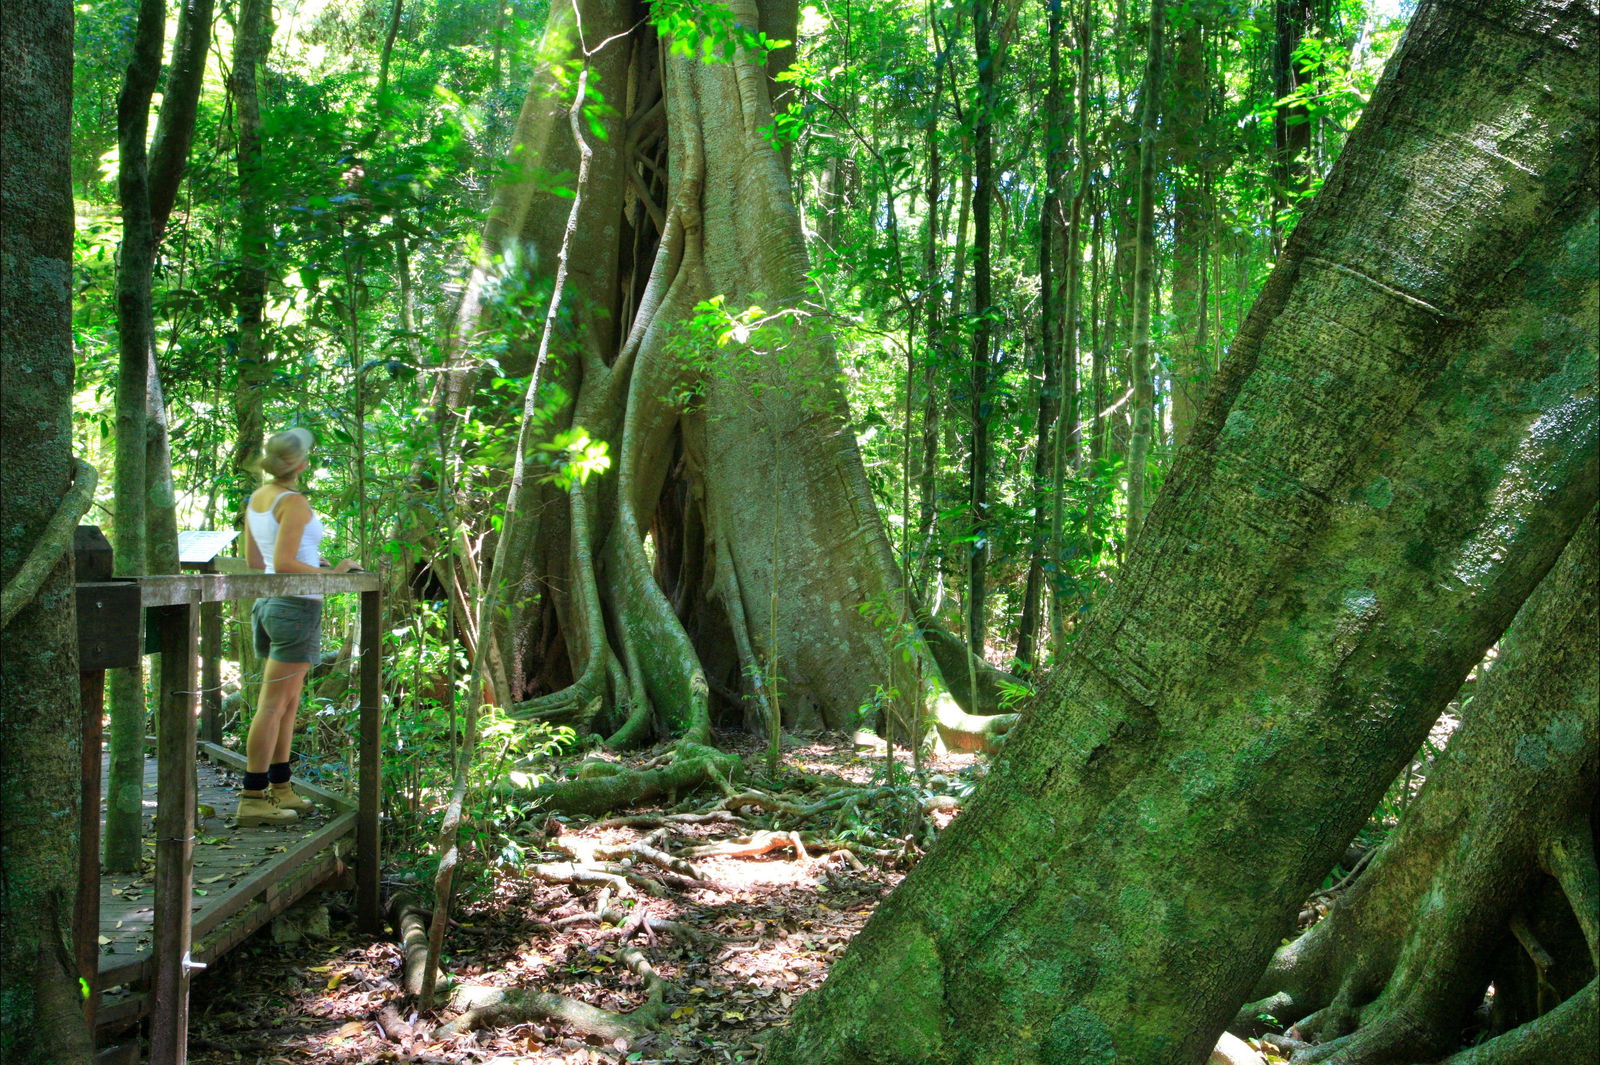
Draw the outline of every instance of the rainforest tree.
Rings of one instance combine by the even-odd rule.
[[[93,488],[93,471],[82,465],[74,472],[70,415],[73,369],[71,342],[71,264],[73,225],[70,160],[73,9],[69,4],[27,1],[9,5],[0,30],[0,190],[5,206],[0,264],[0,302],[5,308],[0,334],[0,432],[6,458],[0,464],[0,578],[4,585],[0,654],[5,662],[0,690],[0,763],[6,784],[0,793],[4,837],[0,885],[0,1058],[86,1065],[94,1054],[82,1016],[69,934],[76,877],[81,735],[71,535]]]
[[[1442,709],[1552,565],[1597,499],[1596,88],[1597,26],[1586,4],[1424,4],[1358,128],[1258,300],[1114,594],[1095,614],[1011,740],[976,802],[888,900],[770,1048],[778,1063],[1129,1061],[1199,1063],[1247,995],[1294,914]]]
[[[1323,920],[1277,954],[1261,984],[1265,997],[1242,1009],[1236,1024],[1243,1029],[1266,1015],[1319,1045],[1296,1060],[1386,1063],[1447,1057],[1494,986],[1485,1032],[1490,1038],[1460,1060],[1479,1062],[1510,1060],[1576,1061],[1592,1043],[1600,944],[1600,889],[1595,870],[1596,759],[1600,746],[1600,618],[1597,614],[1600,553],[1592,511],[1501,641],[1500,652],[1477,687],[1466,719],[1400,829],[1383,843],[1366,872]]]
[[[444,402],[457,410],[474,404],[471,354],[507,332],[502,364],[535,371],[522,423],[522,462],[535,468],[504,519],[501,551],[517,566],[504,583],[530,594],[512,603],[500,640],[517,713],[604,729],[618,743],[660,731],[706,740],[711,699],[747,706],[752,723],[854,728],[863,707],[920,705],[910,661],[944,680],[966,695],[968,672],[993,677],[950,639],[931,649],[909,627],[911,614],[851,433],[826,311],[808,289],[804,243],[773,126],[772,78],[783,71],[795,14],[792,3],[699,8],[694,21],[673,7],[584,4],[551,12],[544,62],[520,119],[511,158],[521,178],[500,188],[460,320],[459,350],[466,365]],[[546,297],[559,278],[548,333],[517,333],[517,294],[540,286]],[[592,455],[598,443],[607,450],[611,472],[585,480],[537,475]],[[953,736],[990,728],[938,697],[930,699]],[[548,176],[577,173],[574,198],[559,195]]]

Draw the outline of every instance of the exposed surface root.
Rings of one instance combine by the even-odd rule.
[[[410,894],[402,892],[392,898],[389,905],[390,921],[399,940],[404,961],[402,987],[407,995],[414,998],[421,995],[423,976],[428,946],[427,923],[431,915]]]
[[[993,753],[1004,741],[1004,737],[1021,717],[1017,714],[978,715],[965,713],[951,694],[941,694],[935,701],[933,709],[934,722],[945,746],[952,751]]]
[[[544,809],[576,814],[597,814],[621,807],[638,805],[660,797],[686,794],[715,779],[726,779],[742,774],[743,765],[738,756],[686,742],[679,745],[676,755],[666,766],[642,770],[626,770],[607,776],[550,781],[529,790],[525,796],[539,802]]]
[[[634,1040],[660,1023],[670,1010],[666,1002],[669,985],[657,972],[641,951],[630,947],[620,951],[617,960],[645,983],[645,1002],[634,1010],[624,1013],[602,1009],[568,996],[516,988],[502,988],[467,985],[457,990],[451,1001],[452,1008],[464,1011],[460,1016],[435,1031],[435,1038],[485,1027],[503,1027],[535,1021],[556,1021],[576,1031],[610,1040]]]
[[[1591,981],[1584,989],[1567,999],[1550,1012],[1511,1031],[1447,1058],[1439,1065],[1546,1065],[1557,1062],[1577,1062],[1590,1058],[1594,1054],[1596,1012],[1600,1005],[1596,981]]]
[[[1594,1021],[1597,1004],[1597,983],[1592,982],[1544,1015],[1518,1027],[1439,1061],[1437,1065],[1547,1065],[1584,1060],[1594,1053]],[[1419,1065],[1415,1056],[1407,1056],[1400,1047],[1418,1033],[1405,1031],[1399,1022],[1363,1027],[1332,1042],[1298,1049],[1290,1060],[1295,1065]]]

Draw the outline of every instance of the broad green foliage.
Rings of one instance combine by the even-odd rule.
[[[741,50],[775,62],[795,44],[793,65],[774,71],[778,107],[765,137],[786,158],[811,257],[813,289],[804,312],[701,301],[671,340],[700,381],[675,398],[688,405],[718,376],[746,381],[753,405],[781,382],[786,344],[828,342],[838,349],[854,428],[880,514],[925,605],[949,623],[961,615],[961,573],[985,536],[991,560],[988,630],[1009,643],[1021,613],[1024,578],[1035,549],[1071,628],[1115,577],[1123,555],[1133,183],[1146,3],[1062,0],[1058,166],[1048,165],[1043,110],[1051,89],[1049,5],[911,1],[802,6],[795,42],[741,22],[714,0],[652,0],[638,9],[673,52],[724,63]],[[328,556],[361,554],[410,576],[421,603],[396,605],[389,686],[414,703],[387,795],[397,811],[425,812],[463,698],[424,698],[464,672],[448,651],[446,589],[430,584],[452,552],[483,550],[453,535],[466,526],[453,486],[492,483],[514,459],[517,409],[528,382],[515,371],[539,335],[550,294],[512,241],[502,262],[481,264],[477,246],[495,187],[515,178],[570,199],[576,177],[537,158],[508,158],[509,139],[539,56],[548,0],[403,0],[380,95],[390,0],[291,0],[277,5],[261,83],[262,169],[256,176],[269,215],[266,427],[307,424],[319,437],[308,487],[331,529]],[[1169,60],[1160,156],[1155,317],[1156,437],[1146,473],[1153,492],[1174,460],[1174,395],[1202,395],[1301,207],[1274,177],[1273,115],[1289,108],[1313,125],[1310,192],[1329,170],[1404,26],[1390,5],[1340,0],[1293,52],[1309,79],[1290,99],[1273,99],[1274,6],[1264,0],[1190,0],[1169,7],[1169,48],[1197,41],[1190,66]],[[191,158],[155,268],[156,355],[168,399],[180,528],[235,525],[244,483],[229,463],[237,422],[241,257],[237,121],[227,82],[236,9],[219,7]],[[78,219],[74,256],[78,450],[103,471],[98,524],[110,527],[117,257],[115,103],[132,29],[132,0],[77,4],[73,160]],[[1049,304],[1065,319],[1068,256],[1079,264],[1074,396],[1064,397],[1077,445],[1062,474],[1060,543],[1036,543],[1033,515],[1051,505],[1051,485],[1033,477],[1046,365],[1064,352],[1041,350],[1039,312]],[[974,11],[996,10],[995,186],[992,305],[973,307],[970,192],[977,110]],[[546,437],[529,442],[540,476],[564,485],[607,476],[612,457],[580,427],[557,433],[558,414],[571,406],[552,372],[539,397]],[[972,343],[979,321],[992,325],[990,522],[977,533],[966,501]],[[1066,211],[1081,188],[1079,244],[1068,250],[1064,215],[1055,231],[1054,288],[1043,290],[1038,250],[1051,188]],[[485,325],[464,348],[452,340],[455,310],[474,264],[488,271]],[[434,399],[449,353],[489,400],[441,418]],[[603,119],[628,106],[628,87],[590,81],[584,88],[588,135],[604,137]],[[908,632],[899,602],[873,606],[880,625]],[[578,68],[553,69],[556,92],[574,92]],[[766,663],[763,682],[777,700],[783,663]],[[1073,101],[1083,63],[1089,71],[1085,109]],[[983,649],[995,663],[1010,665],[1010,645]],[[886,708],[905,696],[887,683],[878,698]],[[1182,276],[1197,292],[1192,307],[1178,296]]]
[[[858,434],[877,499],[892,530],[919,527],[923,404],[943,411],[934,495],[935,535],[909,538],[913,567],[932,566],[937,585],[954,595],[974,540],[967,511],[966,461],[971,335],[981,316],[995,323],[992,514],[991,632],[1014,632],[1029,551],[1030,514],[1048,501],[1048,485],[1031,484],[1043,366],[1037,323],[1042,300],[1053,299],[1064,315],[1064,291],[1041,293],[1037,251],[1046,184],[1055,181],[1065,200],[1084,175],[1076,413],[1081,455],[1062,486],[1065,536],[1043,562],[1047,574],[1081,610],[1101,591],[1121,560],[1122,462],[1127,440],[1133,176],[1137,169],[1137,115],[1144,6],[1090,4],[1088,112],[1079,115],[1071,102],[1084,49],[1078,30],[1084,7],[1066,0],[1061,78],[1067,109],[1062,174],[1045,171],[1042,114],[1049,78],[1046,5],[1024,5],[993,33],[1001,51],[995,121],[999,177],[994,227],[992,307],[971,306],[972,234],[961,234],[961,183],[970,178],[975,105],[971,3],[804,7],[797,65],[779,78],[790,90],[778,127],[794,145],[793,179],[811,245],[816,279],[835,326]],[[1272,165],[1274,108],[1303,104],[1313,125],[1312,192],[1332,165],[1404,24],[1355,0],[1333,5],[1330,22],[1299,43],[1294,60],[1312,75],[1295,99],[1274,100],[1271,75],[1273,5],[1197,0],[1170,7],[1168,48],[1176,52],[1187,29],[1199,32],[1199,83],[1185,83],[1170,55],[1166,67],[1169,117],[1188,94],[1190,118],[1162,128],[1157,209],[1157,291],[1153,327],[1158,426],[1147,475],[1156,489],[1174,458],[1172,395],[1178,386],[1200,398],[1300,209],[1296,198],[1278,215]],[[1180,240],[1198,260],[1200,335],[1174,308]],[[1176,231],[1180,196],[1198,203],[1199,233]],[[1065,284],[1064,226],[1057,239],[1056,285]],[[1087,123],[1087,167],[1075,157],[1079,123]],[[1094,410],[1106,411],[1100,445],[1091,451]],[[934,203],[927,198],[934,149],[941,158]],[[906,477],[912,478],[911,514],[902,513]],[[1097,390],[1091,368],[1097,354],[1106,374]],[[1099,250],[1091,240],[1099,215]]]
[[[471,697],[468,661],[450,635],[452,623],[445,603],[419,603],[412,615],[384,634],[386,687],[399,695],[386,723],[392,731],[385,739],[384,801],[403,837],[390,843],[394,852],[421,855],[407,871],[432,875],[427,854],[433,830],[430,816],[447,801],[460,748],[467,702]],[[477,725],[479,756],[471,766],[469,807],[463,813],[463,844],[479,863],[515,865],[520,859],[520,849],[498,829],[524,816],[522,808],[508,807],[495,794],[494,784],[513,767],[538,758],[573,740],[571,729],[512,721],[494,706],[481,706]],[[537,782],[536,775],[519,772],[524,783]]]

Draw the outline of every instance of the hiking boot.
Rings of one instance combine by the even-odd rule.
[[[239,827],[291,825],[299,819],[295,810],[282,807],[270,791],[240,791],[239,802],[234,821]]]
[[[301,816],[308,816],[315,808],[315,804],[296,792],[291,783],[270,784],[270,796],[278,807],[292,811]]]

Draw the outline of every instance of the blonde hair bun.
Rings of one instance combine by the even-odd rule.
[[[281,478],[291,473],[304,462],[315,444],[314,438],[308,429],[296,427],[278,433],[269,438],[264,445],[261,457],[257,460],[256,465],[259,470],[274,478]]]

